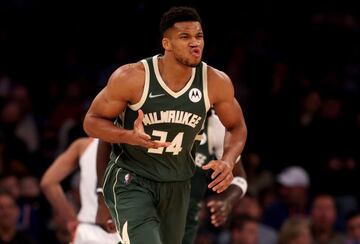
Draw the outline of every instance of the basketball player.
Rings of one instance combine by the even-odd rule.
[[[197,167],[194,175],[191,179],[191,192],[189,206],[186,223],[185,233],[182,244],[192,244],[195,240],[199,223],[198,217],[204,197],[205,198],[208,181],[209,172],[200,168],[208,162],[215,159],[220,159],[223,153],[223,148],[225,133],[225,129],[215,112],[211,108],[205,122],[204,130],[202,133],[202,139],[196,151],[195,163]],[[210,196],[208,201],[204,201],[211,213],[211,221],[214,226],[217,227],[224,224],[229,216],[233,206],[238,199],[244,196],[247,190],[247,183],[245,179],[245,172],[239,159],[233,169],[234,179],[231,185],[222,193]]]
[[[96,158],[98,146],[98,139],[86,138],[79,138],[72,143],[66,151],[59,155],[43,176],[41,182],[42,189],[46,197],[55,211],[67,220],[68,227],[72,233],[74,244],[115,244],[120,241],[118,233],[114,230],[112,234],[104,230],[109,230],[108,226],[109,222],[100,223],[96,223],[95,219],[98,208],[96,190],[97,179],[96,174]],[[76,215],[74,208],[66,197],[60,182],[80,167],[80,189],[81,207],[79,213]]]
[[[224,152],[221,159],[212,161],[202,167],[205,170],[212,169],[210,188],[217,193],[224,192],[233,180],[232,171],[236,160],[242,151],[246,140],[247,131],[241,109],[235,98],[232,82],[226,74],[201,62],[204,41],[200,18],[195,9],[186,7],[174,7],[164,14],[160,24],[162,33],[162,45],[165,50],[164,55],[156,55],[139,62],[125,65],[117,69],[111,76],[106,86],[94,99],[84,119],[84,129],[89,135],[114,144],[111,160],[107,167],[103,186],[105,201],[115,222],[123,243],[141,244],[146,243],[180,244],[183,238],[187,211],[190,194],[190,179],[194,172],[194,157],[192,150],[195,139],[203,124],[208,110],[212,105],[227,130],[224,146]],[[123,122],[121,126],[113,123],[114,119],[120,115]]]

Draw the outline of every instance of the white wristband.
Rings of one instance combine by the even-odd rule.
[[[103,191],[103,188],[99,187],[97,189],[96,187],[96,192],[97,194],[101,193],[102,195]]]
[[[234,177],[231,183],[233,185],[235,185],[239,187],[242,191],[241,198],[245,195],[248,187],[248,184],[245,178],[237,176],[238,177]]]

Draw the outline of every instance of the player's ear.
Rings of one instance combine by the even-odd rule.
[[[165,50],[167,51],[171,50],[171,44],[169,38],[165,37],[163,37],[162,41],[162,45]]]

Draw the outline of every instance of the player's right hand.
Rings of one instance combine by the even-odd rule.
[[[151,140],[151,136],[145,133],[144,127],[142,122],[144,117],[144,114],[142,110],[138,110],[138,117],[134,122],[133,136],[133,140],[134,142],[130,144],[141,146],[147,148],[153,148],[166,147],[170,146],[171,142],[162,142],[154,140]]]
[[[210,175],[213,180],[208,186],[208,188],[212,188],[212,190],[218,193],[220,193],[224,191],[228,188],[231,183],[233,179],[233,174],[232,172],[234,165],[233,163],[222,160],[211,160],[210,162],[203,166],[202,165],[202,169],[207,170],[212,169],[214,172]]]

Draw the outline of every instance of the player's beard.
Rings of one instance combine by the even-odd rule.
[[[193,62],[188,58],[180,57],[182,56],[174,54],[175,59],[180,63],[186,66],[191,67],[195,67],[201,62],[201,58],[199,61]]]

